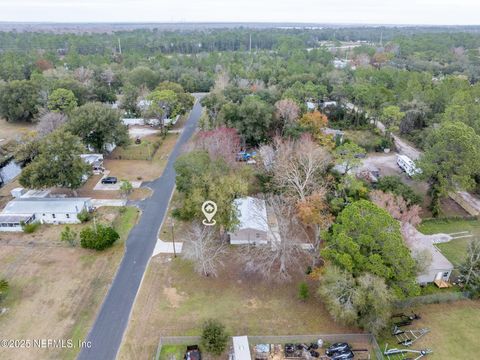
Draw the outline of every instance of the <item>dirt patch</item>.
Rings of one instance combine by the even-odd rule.
[[[178,293],[176,288],[165,288],[164,287],[163,292],[166,297],[172,308],[178,308],[182,302],[183,302],[184,298],[181,294]]]
[[[140,188],[138,188],[133,190],[131,194],[128,196],[128,200],[135,201],[143,200],[151,196],[152,194],[152,190],[148,188],[144,187]]]
[[[302,280],[298,277],[286,284],[278,284],[250,277],[246,278],[236,262],[232,252],[225,260],[226,266],[221,270],[218,278],[202,277],[194,272],[191,264],[179,258],[174,259],[166,255],[160,255],[152,258],[140,290],[120,353],[119,359],[151,358],[154,353],[160,336],[191,335],[199,335],[204,321],[210,318],[220,319],[224,323],[231,334],[266,335],[357,332],[358,329],[347,328],[335,324],[317,298],[313,296],[305,302],[298,300],[298,282]],[[183,298],[173,312],[171,301],[165,292],[165,288],[174,288]],[[311,293],[315,291],[312,284]]]

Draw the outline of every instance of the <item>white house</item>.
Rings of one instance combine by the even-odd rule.
[[[52,224],[56,224],[79,223],[77,216],[83,210],[90,210],[92,207],[90,198],[50,198],[16,198],[8,203],[0,214],[0,231],[22,231],[21,224],[37,221],[41,223]]]
[[[445,234],[424,235],[409,224],[405,224],[404,235],[406,245],[409,247],[413,254],[422,252],[426,252],[431,255],[431,259],[424,270],[417,274],[417,283],[422,284],[434,283],[439,287],[447,287],[452,272],[454,268],[453,264],[443,255],[435,245],[435,244],[451,240],[451,237]]]
[[[104,159],[102,154],[81,154],[80,156],[85,163],[91,166],[94,173],[102,173],[104,170],[103,163]]]
[[[244,198],[236,199],[234,203],[238,210],[239,218],[240,223],[235,231],[229,233],[230,239],[230,243],[235,245],[254,244],[252,245],[267,244],[268,242],[268,233],[269,227],[268,222],[266,205],[265,200],[251,197],[246,197]]]

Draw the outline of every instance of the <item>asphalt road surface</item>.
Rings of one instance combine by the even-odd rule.
[[[142,206],[143,212],[138,224],[132,229],[126,243],[126,251],[115,277],[93,326],[86,340],[91,343],[91,347],[82,349],[78,357],[81,360],[106,360],[115,359],[119,350],[120,346],[141,281],[156,243],[158,231],[164,218],[175,183],[175,173],[173,167],[175,160],[180,153],[182,147],[190,138],[194,132],[201,114],[201,104],[197,101],[171,154],[162,176],[147,185],[154,191],[151,197],[143,201]],[[202,95],[196,94],[197,100]]]

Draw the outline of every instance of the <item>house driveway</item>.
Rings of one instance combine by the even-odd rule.
[[[110,172],[109,170],[106,170],[103,175],[102,177],[94,187],[93,190],[114,191],[119,191],[123,181],[119,181],[115,184],[102,184],[101,182],[103,178],[107,177]],[[131,181],[130,183],[131,183],[133,188],[140,188],[140,187],[142,183],[141,181]]]

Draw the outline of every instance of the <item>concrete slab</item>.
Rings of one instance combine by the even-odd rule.
[[[93,199],[91,200],[92,206],[93,206],[97,208],[100,207],[104,206],[121,207],[126,205],[127,201],[128,200],[122,199]]]
[[[115,184],[102,184],[101,182],[104,177],[107,177],[109,172],[106,172],[104,175],[94,187],[93,190],[115,191],[119,191],[122,183],[124,182],[120,181],[119,181]],[[138,188],[141,186],[142,182],[140,181],[131,181],[132,187],[134,188]]]
[[[162,253],[170,254],[174,254],[173,242],[165,242],[159,239],[158,239],[153,252],[152,257]],[[175,242],[175,252],[178,254],[182,253],[181,252],[183,247],[183,243],[181,242]]]
[[[128,129],[129,133],[129,136],[132,138],[141,138],[154,134],[159,133],[159,130],[150,128],[150,127],[132,127]]]

